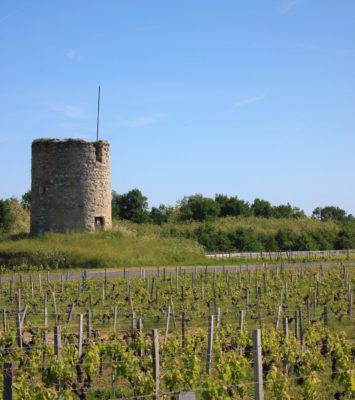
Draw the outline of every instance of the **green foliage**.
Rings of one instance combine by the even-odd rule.
[[[224,252],[232,251],[233,247],[228,234],[222,231],[215,228],[210,224],[205,224],[200,226],[195,230],[195,234],[196,238],[200,244],[204,246],[208,251],[213,251],[217,249]]]
[[[219,217],[236,216],[248,216],[252,215],[252,210],[248,202],[243,201],[245,200],[240,200],[237,196],[233,197],[229,197],[225,195],[221,194],[216,194],[215,199],[216,203],[219,204],[220,210]]]
[[[233,248],[240,250],[238,251],[244,251],[257,252],[263,250],[263,246],[255,233],[252,229],[244,229],[240,228],[233,233],[229,235],[231,243]]]
[[[267,201],[256,198],[253,203],[251,207],[252,207],[254,215],[258,217],[261,217],[268,218],[272,216],[272,208],[271,204]]]
[[[275,232],[262,232],[258,233],[256,229],[251,227],[242,227],[232,231],[220,229],[215,225],[210,224],[202,224],[195,229],[194,236],[198,241],[207,251],[216,252],[231,252],[236,251],[241,252],[278,251],[297,251],[318,250],[343,249],[354,248],[355,244],[355,235],[349,228],[346,230],[340,230],[338,233],[330,230],[323,230],[319,229],[312,231],[297,233],[292,228],[283,228],[279,229]],[[189,233],[185,237],[192,237]]]
[[[0,232],[5,233],[6,233],[10,232],[15,221],[14,217],[11,213],[10,200],[4,200],[0,199]]]
[[[354,285],[354,270],[349,266],[312,266],[295,265],[291,268],[270,265],[266,268],[241,270],[233,268],[220,270],[197,268],[192,274],[187,271],[171,275],[172,283],[164,271],[151,276],[109,277],[75,281],[64,279],[62,283],[51,274],[49,280],[41,279],[41,291],[35,275],[30,282],[26,275],[14,276],[14,281],[3,280],[0,301],[8,316],[14,315],[17,305],[10,293],[16,293],[21,286],[22,302],[30,307],[23,325],[24,349],[19,349],[16,339],[16,326],[12,318],[7,318],[7,333],[0,332],[0,364],[9,361],[13,362],[14,399],[53,400],[59,398],[73,400],[153,397],[155,388],[153,373],[151,327],[159,330],[160,375],[160,398],[174,397],[172,391],[193,390],[200,399],[251,399],[254,392],[252,330],[262,325],[262,353],[265,399],[353,399],[355,394],[355,358],[353,320],[346,313],[348,303],[344,278]],[[81,314],[91,307],[93,336],[84,340],[82,357],[78,355],[77,320],[65,323],[69,305],[75,304],[75,313]],[[220,326],[215,325],[211,369],[209,376],[205,371],[208,333],[207,328],[208,315],[215,312],[216,303],[221,311]],[[57,294],[57,318],[50,311],[47,330],[50,341],[43,343],[43,300],[52,290]],[[289,317],[289,337],[284,336],[282,329],[275,330],[276,314],[285,282],[288,282],[288,296],[283,298],[282,317]],[[61,321],[62,343],[61,358],[56,357],[53,347],[53,326]],[[294,312],[296,307],[303,312],[303,343],[294,336]],[[316,309],[311,309],[310,319],[307,318],[307,300],[313,293],[318,278],[322,282]],[[132,332],[130,306],[143,321],[143,332]],[[245,290],[250,288],[250,298],[242,331],[238,326],[240,310],[245,310]],[[166,343],[163,337],[166,321],[168,304],[175,304]],[[329,328],[325,327],[321,315],[324,304],[329,307]],[[181,346],[181,313],[185,311],[185,345]],[[117,307],[118,318],[116,332],[111,334],[113,307]],[[263,281],[264,276],[267,283],[256,297],[255,284]],[[151,296],[153,284],[159,296]],[[3,375],[0,375],[0,392],[3,385]],[[185,299],[180,298],[183,287]],[[106,286],[104,302],[102,290]],[[35,296],[31,295],[34,282]]]
[[[21,200],[21,204],[24,209],[30,211],[31,209],[31,190],[28,190],[27,192],[22,195]]]
[[[138,235],[130,226],[131,230],[127,229],[99,232],[94,235],[89,233],[71,233],[63,234],[49,233],[39,237],[30,237],[13,240],[9,238],[0,242],[0,258],[21,260],[29,266],[34,265],[40,268],[64,268],[79,267],[86,268],[109,267],[149,266],[166,265],[174,265],[204,263],[205,260],[202,249],[196,242],[184,238],[160,237],[152,235],[150,231]]]
[[[172,220],[174,213],[174,209],[171,207],[160,204],[158,208],[153,206],[150,212],[150,219],[153,224],[162,225],[162,224],[170,222]]]
[[[115,192],[112,193],[112,212],[113,218],[119,218],[132,221],[132,222],[141,223],[147,222],[149,218],[147,197],[145,197],[139,189],[134,189],[124,194],[120,195]]]
[[[117,192],[113,191],[112,192],[111,209],[112,215],[112,219],[119,219],[120,217],[120,205],[119,207],[121,197]]]
[[[204,197],[200,194],[196,194],[196,195],[185,197],[181,200],[179,208],[179,217],[181,221],[190,221],[188,220],[204,221],[213,220],[219,216],[220,208],[219,204],[212,199]]]
[[[322,221],[327,221],[332,220],[341,222],[344,221],[353,219],[353,215],[347,215],[346,211],[338,207],[332,206],[327,206],[323,208],[322,207],[318,207],[313,210],[312,217]]]
[[[355,247],[355,220],[351,220],[343,224],[342,228],[339,232],[336,239],[335,243],[335,247],[339,249],[354,249]]]

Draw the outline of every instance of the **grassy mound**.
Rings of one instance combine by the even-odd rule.
[[[46,268],[104,268],[197,265],[229,263],[254,263],[262,261],[253,259],[226,260],[207,259],[204,254],[204,248],[198,244],[194,231],[204,224],[199,222],[185,223],[169,223],[161,226],[150,224],[137,224],[127,221],[115,221],[112,231],[96,233],[69,233],[63,234],[49,233],[39,237],[31,237],[26,234],[3,237],[0,241],[0,265],[4,265],[3,270],[11,268],[18,269],[27,269],[32,266],[39,269]],[[214,227],[222,232],[231,232],[239,228],[251,228],[258,233],[274,233],[281,228],[288,229],[295,233],[311,232],[321,228],[330,232],[337,232],[340,228],[332,222],[323,223],[310,219],[292,220],[268,219],[252,217],[248,218],[227,218],[219,219],[211,223]],[[308,258],[303,262],[312,262]]]
[[[141,236],[128,233],[124,234],[117,230],[93,234],[89,233],[75,233],[59,234],[51,233],[35,238],[8,239],[0,242],[0,258],[3,264],[17,265],[22,264],[55,268],[87,268],[118,267],[175,265],[192,265],[196,263],[203,263],[205,259],[202,248],[192,240],[173,238],[161,238],[147,235]]]

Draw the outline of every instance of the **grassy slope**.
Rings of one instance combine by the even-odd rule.
[[[198,227],[199,223],[179,224],[168,224],[161,227],[156,225],[148,224],[134,224],[127,221],[120,221],[115,223],[113,230],[96,234],[87,233],[47,234],[38,238],[7,239],[0,241],[0,259],[11,259],[14,264],[18,264],[24,261],[30,265],[49,265],[53,267],[114,267],[178,265],[193,265],[206,263],[202,248],[193,240],[174,238],[170,236],[173,229],[176,235],[191,232]],[[229,218],[221,219],[213,223],[217,228],[228,231],[234,230],[240,227],[251,227],[258,232],[276,232],[280,227],[289,229],[297,233],[320,229],[338,230],[337,224],[329,223],[322,223],[309,219],[296,221],[290,220],[252,218]]]
[[[203,249],[192,241],[183,239],[163,238],[158,239],[154,237],[126,235],[116,231],[96,234],[80,233],[56,234],[52,233],[36,238],[27,238],[16,240],[7,240],[0,242],[0,258],[17,258],[14,263],[19,263],[23,260],[31,265],[48,264],[52,266],[67,267],[123,267],[134,266],[175,265],[200,263],[204,261]]]

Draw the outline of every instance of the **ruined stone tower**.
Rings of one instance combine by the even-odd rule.
[[[93,231],[111,228],[111,191],[110,174],[109,145],[108,141],[88,142],[83,140],[71,139],[62,140],[56,139],[38,139],[32,142],[32,171],[31,200],[31,234],[37,234],[49,231],[61,232],[76,231]]]

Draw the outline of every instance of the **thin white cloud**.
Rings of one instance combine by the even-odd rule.
[[[261,95],[249,98],[243,99],[239,101],[233,105],[234,108],[238,108],[246,106],[263,100],[266,98],[266,95],[264,94]]]
[[[139,116],[137,117],[132,119],[126,120],[119,118],[119,119],[115,124],[115,126],[120,127],[122,127],[132,129],[141,127],[155,124],[160,122],[161,118],[160,118],[156,116]]]
[[[0,23],[1,23],[12,17],[18,13],[23,11],[23,10],[29,6],[29,4],[28,4],[23,5],[23,6],[13,10],[13,11],[5,15],[1,16],[0,17]]]
[[[86,112],[82,107],[69,105],[54,105],[50,107],[53,111],[63,116],[71,118],[82,118],[86,116]]]
[[[296,7],[301,4],[303,0],[286,0],[288,1],[284,1],[279,7],[279,11],[281,14],[285,14],[289,12]]]
[[[66,56],[69,60],[78,62],[81,61],[81,56],[77,51],[72,49],[73,50],[69,50],[66,54]]]

